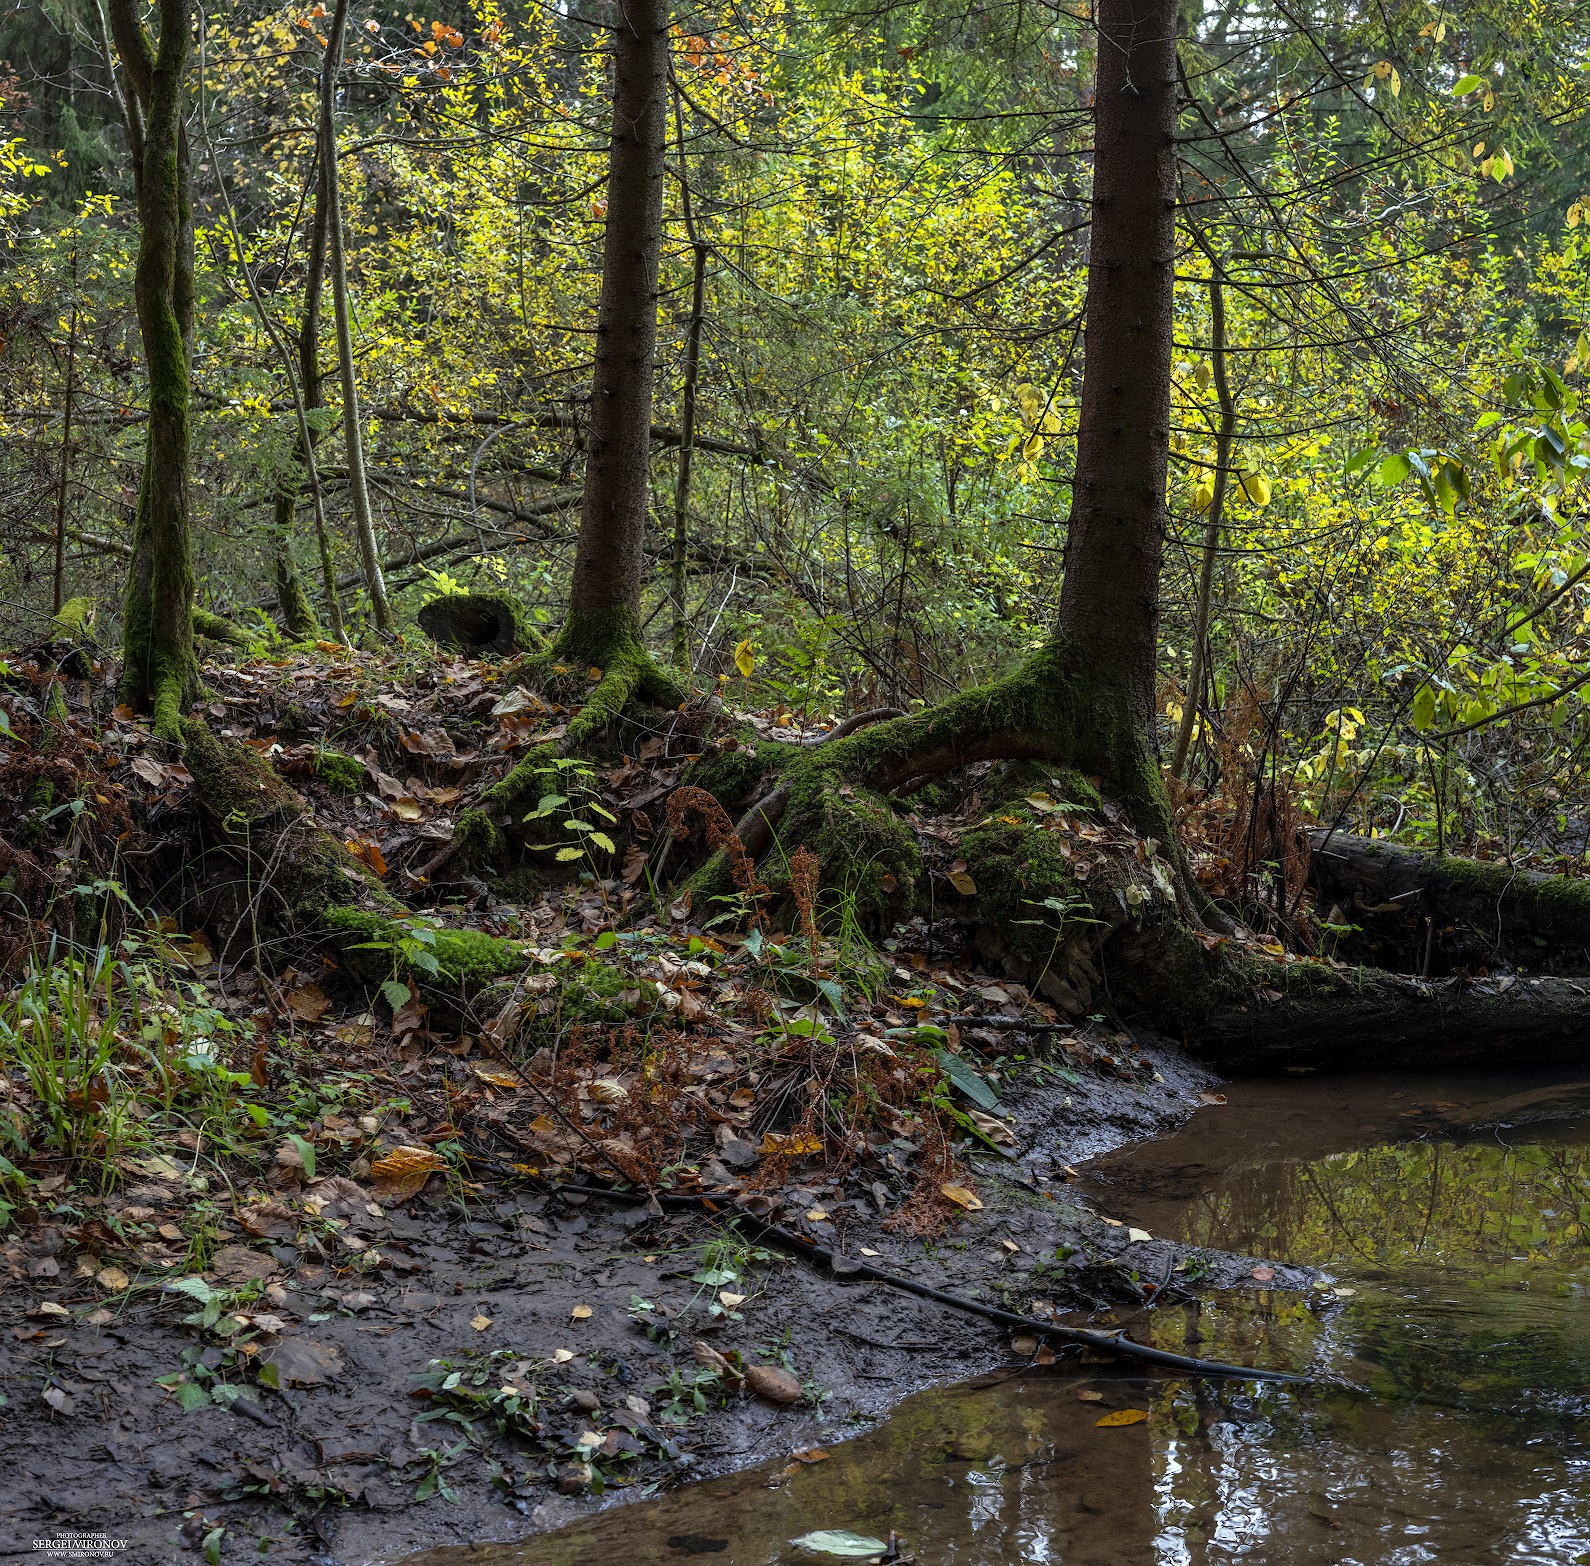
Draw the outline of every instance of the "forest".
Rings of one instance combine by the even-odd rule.
[[[1590,17],[1578,0],[771,0],[759,7],[638,0],[11,1],[0,28],[0,1341],[0,1549],[153,1560],[452,1561],[795,1561],[1403,1562],[1416,1534],[1448,1560],[1590,1560],[1590,1332],[1580,1271],[1590,1259],[1590,551],[1583,514],[1590,463]],[[1412,1476],[1395,1505],[1375,1472],[1388,1449]],[[1539,1424],[1561,1438],[1550,1462],[1522,1456]]]

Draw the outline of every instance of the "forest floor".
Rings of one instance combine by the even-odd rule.
[[[1303,1272],[1179,1248],[1094,1211],[1069,1187],[1078,1163],[1132,1140],[1164,1134],[1218,1095],[1212,1077],[1163,1040],[1129,1032],[1109,1006],[1070,1019],[982,961],[965,917],[921,918],[870,936],[842,903],[803,909],[694,909],[654,893],[664,842],[651,823],[703,741],[674,724],[567,790],[564,877],[534,868],[453,886],[449,903],[414,916],[375,997],[325,951],[286,945],[262,917],[206,927],[201,915],[225,862],[195,827],[187,770],[107,695],[102,671],[86,664],[62,685],[47,662],[22,657],[8,667],[0,838],[9,851],[11,990],[0,1007],[0,1390],[8,1480],[0,1504],[0,1557],[75,1533],[104,1533],[125,1559],[391,1561],[432,1544],[515,1538],[556,1526],[591,1505],[786,1454],[806,1462],[916,1389],[1011,1363],[1054,1363],[1054,1350],[971,1315],[818,1266],[765,1241],[762,1220],[849,1257],[1028,1316],[1092,1312],[1250,1280],[1307,1286]],[[427,895],[414,870],[451,832],[453,816],[565,716],[488,665],[372,660],[325,648],[209,668],[208,720],[301,786],[314,819],[410,903]],[[417,982],[442,927],[523,942],[524,971],[506,985],[450,998]],[[975,786],[950,815],[915,824],[950,904],[966,896],[954,838],[980,811]],[[717,1212],[623,1203],[590,1191],[628,1182],[706,1199]],[[1132,850],[1125,828],[1077,824],[1078,854]],[[754,720],[776,738],[802,738],[788,713]],[[98,909],[98,944],[82,937],[84,909]]]

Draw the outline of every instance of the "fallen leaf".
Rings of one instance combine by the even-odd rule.
[[[884,1554],[889,1548],[888,1542],[846,1530],[819,1530],[792,1540],[794,1546],[811,1552],[847,1558],[862,1558]]]
[[[562,1364],[571,1361],[575,1356],[573,1351],[561,1348],[553,1351],[550,1357],[552,1364]]]
[[[274,1258],[240,1245],[228,1245],[217,1251],[210,1260],[210,1268],[225,1282],[241,1284],[268,1277],[277,1272],[278,1265]]]
[[[100,1269],[94,1280],[97,1286],[112,1292],[120,1292],[129,1287],[130,1279],[124,1271],[114,1266],[108,1266]]]
[[[751,1391],[768,1401],[782,1405],[789,1405],[802,1401],[804,1396],[799,1380],[788,1371],[781,1368],[754,1364],[746,1366],[743,1379]]]
[[[1128,1229],[1128,1238],[1130,1242],[1145,1242],[1150,1241],[1154,1238],[1149,1231],[1134,1227]]]
[[[42,1393],[42,1399],[58,1413],[68,1416],[75,1412],[75,1399],[58,1387],[49,1386]]]
[[[820,1208],[812,1208],[806,1212],[805,1216],[809,1221],[816,1222],[826,1222],[829,1218],[829,1214],[824,1210]]]
[[[488,1317],[483,1314],[478,1314],[470,1319],[470,1326],[477,1332],[485,1331],[492,1324],[492,1318]]]
[[[1087,1402],[1104,1402],[1104,1393],[1094,1390],[1081,1390],[1076,1393],[1077,1400]]]
[[[71,1312],[67,1309],[54,1301],[44,1301],[28,1310],[27,1314],[31,1319],[58,1320],[71,1320]]]
[[[1147,1412],[1140,1409],[1126,1408],[1112,1411],[1102,1416],[1095,1424],[1099,1427],[1119,1427],[1132,1425],[1145,1421],[1148,1417]]]
[[[964,895],[971,896],[977,893],[977,885],[973,877],[963,870],[950,872],[947,878],[954,889]]]
[[[309,1387],[323,1385],[340,1375],[343,1365],[341,1354],[334,1344],[308,1339],[288,1337],[272,1346],[261,1358],[261,1381],[279,1390],[283,1386]]]
[[[288,992],[285,997],[287,1008],[298,1021],[311,1023],[319,1021],[331,1007],[331,999],[321,987],[313,983],[308,983]]]
[[[732,1310],[745,1302],[748,1296],[724,1289],[719,1292],[718,1299],[724,1307]]]
[[[1267,1282],[1273,1280],[1275,1273],[1273,1267],[1262,1265],[1252,1269],[1251,1275],[1256,1281]]]
[[[382,1195],[404,1198],[416,1194],[424,1185],[431,1175],[448,1167],[446,1159],[432,1149],[406,1145],[396,1147],[372,1163],[371,1172]]]
[[[829,1459],[831,1453],[821,1448],[809,1448],[794,1451],[791,1455],[796,1462],[807,1464],[815,1464]]]
[[[981,1211],[984,1205],[974,1192],[965,1186],[945,1183],[941,1187],[941,1193],[944,1197],[968,1211]]]
[[[863,1246],[859,1248],[861,1255],[869,1257],[879,1257],[881,1253],[869,1247]]]
[[[591,1306],[584,1304],[576,1304],[571,1311],[571,1318],[575,1320],[587,1320],[594,1314]]]
[[[1200,1105],[1207,1106],[1217,1106],[1227,1104],[1226,1096],[1217,1092],[1203,1090],[1197,1096],[1197,1100]]]
[[[1024,1356],[1029,1356],[1036,1352],[1037,1344],[1037,1338],[1029,1336],[1018,1336],[1011,1339],[1010,1347],[1012,1352]]]

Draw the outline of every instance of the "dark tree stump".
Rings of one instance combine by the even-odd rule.
[[[536,651],[540,641],[517,602],[507,593],[449,593],[429,600],[418,612],[417,621],[426,634],[440,646],[476,658],[506,657],[519,652]]]

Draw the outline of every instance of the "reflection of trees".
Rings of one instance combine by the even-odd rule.
[[[1183,1237],[1197,1244],[1254,1251],[1314,1265],[1359,1260],[1387,1270],[1430,1265],[1478,1273],[1494,1284],[1531,1279],[1542,1264],[1576,1263],[1590,1258],[1590,1149],[1582,1143],[1451,1143],[1420,1141],[1353,1151],[1310,1162],[1281,1161],[1234,1170],[1188,1204],[1181,1227]]]

